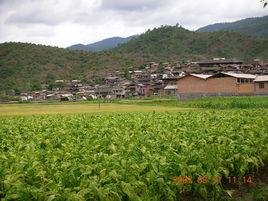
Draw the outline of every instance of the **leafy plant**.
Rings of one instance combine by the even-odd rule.
[[[0,197],[5,200],[123,200],[175,200],[182,199],[183,194],[188,193],[201,199],[211,198],[216,199],[223,193],[221,186],[212,183],[213,176],[227,177],[231,175],[242,176],[267,164],[268,141],[267,137],[268,129],[267,125],[268,117],[265,110],[260,109],[256,110],[233,110],[195,111],[179,113],[131,113],[64,115],[55,115],[16,117],[0,117]],[[173,176],[191,176],[194,182],[187,185],[175,185],[172,181]],[[198,176],[208,176],[208,182],[203,184],[197,184]]]

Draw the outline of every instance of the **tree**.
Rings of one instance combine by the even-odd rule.
[[[41,90],[42,89],[41,84],[40,82],[36,81],[32,83],[31,84],[31,91]]]

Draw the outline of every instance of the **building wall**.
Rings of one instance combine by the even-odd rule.
[[[148,97],[149,97],[153,95],[153,91],[152,86],[153,85],[150,84],[146,85],[146,89],[145,93],[147,94],[144,94]]]
[[[268,82],[261,82],[264,83],[264,88],[260,88],[259,85],[260,82],[255,82],[257,83],[254,83],[255,94],[259,94],[260,95],[264,94],[268,94]]]
[[[189,76],[182,78],[177,81],[177,93],[206,93],[206,81],[202,79],[192,76]]]
[[[243,94],[247,95],[248,94],[252,94],[250,95],[254,94],[254,83],[246,83],[242,84],[237,84],[237,92],[239,95],[243,95]]]
[[[237,79],[232,77],[223,77],[221,78],[215,78],[207,79],[206,82],[207,84],[207,88],[206,92],[209,93],[237,93]]]
[[[218,77],[206,79],[208,80],[198,78],[193,76],[187,76],[187,77],[179,79],[177,82],[177,93],[179,98],[182,99],[193,98],[203,96],[210,96],[231,95],[249,95],[254,94],[254,84],[252,83],[247,83],[241,84],[237,83],[237,79],[233,77],[224,77],[216,78]]]

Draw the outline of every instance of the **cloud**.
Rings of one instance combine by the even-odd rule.
[[[19,3],[14,5],[10,8],[10,15],[7,17],[6,22],[8,24],[36,24],[57,25],[66,21],[68,18],[69,12],[70,14],[75,5],[70,1],[66,0],[64,4],[63,5],[61,1],[56,1],[48,0],[44,1],[28,0],[23,1],[19,1]]]
[[[77,43],[82,43],[86,44],[109,37],[118,36],[127,36],[141,33],[149,29],[163,25],[174,25],[177,23],[191,30],[194,30],[202,26],[219,22],[227,22],[242,19],[247,17],[262,16],[267,15],[267,11],[258,0],[223,0],[203,0],[201,1],[193,0],[98,0],[5,0],[0,0],[0,42],[11,41],[33,42],[64,47]]]
[[[165,0],[135,0],[131,1],[123,0],[102,0],[101,5],[102,8],[107,9],[123,11],[137,11],[148,10],[152,10],[162,6],[169,1]]]

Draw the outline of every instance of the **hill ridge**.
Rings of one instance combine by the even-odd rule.
[[[216,57],[235,58],[244,60],[248,60],[258,58],[268,59],[268,40],[255,38],[238,33],[226,32],[205,33],[193,32],[181,27],[173,26],[163,26],[145,32],[138,37],[113,49],[99,52],[72,51],[68,49],[25,43],[4,43],[0,44],[0,92],[15,91],[27,91],[40,88],[41,84],[48,84],[52,83],[57,79],[81,79],[84,83],[93,84],[100,83],[103,77],[118,71],[123,71],[130,68],[139,68],[152,61],[157,62],[175,62],[179,61],[182,63],[188,60],[196,61]]]
[[[131,35],[133,36],[125,37],[121,37],[117,36],[108,38],[92,43],[85,45],[80,43],[78,44],[73,45],[69,47],[67,47],[67,49],[74,50],[91,51],[96,52],[110,49],[114,48],[120,44],[125,43],[134,38],[138,36],[139,35]]]
[[[209,32],[228,31],[233,31],[238,32],[251,36],[256,36],[266,38],[268,38],[268,15],[261,17],[255,17],[247,18],[240,20],[232,22],[228,22],[218,23],[213,24],[202,27],[196,30],[198,32]]]

